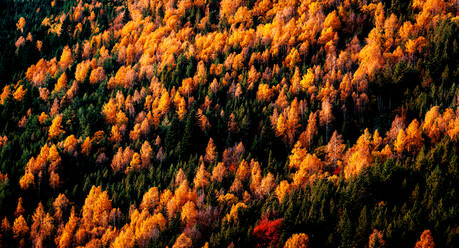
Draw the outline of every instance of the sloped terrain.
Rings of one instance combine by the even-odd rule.
[[[458,145],[459,133],[458,40],[459,8],[455,0],[361,1],[182,0],[175,1],[143,0],[15,1],[7,0],[0,3],[0,213],[1,220],[0,247],[342,247],[458,247],[459,175]]]

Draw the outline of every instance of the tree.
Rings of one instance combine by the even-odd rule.
[[[90,152],[91,152],[92,144],[92,140],[88,137],[86,137],[86,138],[82,144],[81,147],[81,153],[87,156],[89,156]]]
[[[21,215],[15,219],[13,226],[13,230],[14,238],[16,239],[25,237],[28,232],[29,232],[29,228],[26,221],[22,215]]]
[[[422,132],[419,123],[415,118],[409,125],[406,130],[406,150],[409,152],[413,153],[417,151],[422,147],[423,143]]]
[[[280,204],[281,203],[282,203],[285,198],[285,196],[289,194],[291,191],[291,185],[286,180],[282,180],[277,187],[276,186],[275,192],[278,198]]]
[[[20,30],[22,34],[23,30],[23,29],[26,23],[26,21],[24,17],[20,17],[17,23],[16,24],[17,30]]]
[[[32,217],[31,233],[30,234],[33,241],[34,247],[42,247],[43,245],[43,241],[49,236],[50,236],[53,229],[54,228],[53,223],[53,218],[48,214],[50,213],[45,213],[43,209],[43,206],[40,201],[35,212]]]
[[[104,67],[97,67],[96,69],[92,70],[90,74],[89,81],[91,84],[95,84],[105,80],[106,78],[105,72],[103,68]]]
[[[10,91],[10,87],[9,85],[5,85],[3,89],[2,94],[0,96],[0,104],[2,105],[4,104],[6,100],[9,96],[11,92]]]
[[[53,139],[59,136],[64,133],[65,133],[62,128],[62,116],[60,115],[56,115],[53,120],[48,132],[48,139]]]
[[[203,188],[207,186],[209,183],[209,179],[210,175],[209,174],[206,170],[204,163],[200,163],[202,164],[197,168],[197,171],[193,182],[194,184],[195,189]]]
[[[371,136],[367,128],[359,138],[354,146],[350,149],[348,151],[346,155],[347,159],[347,163],[344,168],[344,173],[346,179],[358,174],[363,168],[370,166],[374,158],[371,156],[370,149]]]
[[[424,123],[422,127],[422,128],[433,142],[437,142],[440,138],[440,132],[439,121],[441,118],[441,116],[439,112],[439,106],[433,106],[425,115]]]
[[[236,223],[238,222],[238,213],[239,209],[245,209],[247,208],[246,204],[242,203],[243,202],[239,202],[237,203],[232,205],[231,209],[230,210],[229,214],[227,214],[225,218],[228,222],[233,221]]]
[[[150,163],[152,155],[152,149],[149,142],[145,140],[141,148],[140,153],[141,158],[142,162],[142,168],[146,168]]]
[[[197,215],[197,211],[195,203],[192,201],[187,201],[182,207],[181,214],[181,218],[182,222],[186,223],[188,227],[189,226],[193,226],[196,222]]]
[[[69,204],[69,201],[65,195],[65,194],[60,193],[56,198],[53,203],[54,211],[54,218],[59,224],[62,220],[63,214]]]
[[[84,204],[82,208],[82,213],[81,224],[79,230],[77,230],[77,233],[85,230],[90,232],[94,232],[94,234],[101,233],[98,230],[107,228],[109,220],[110,212],[112,208],[111,206],[111,202],[106,191],[102,191],[100,187],[92,186],[91,190],[85,200]]]
[[[270,88],[268,84],[262,84],[264,83],[260,84],[259,85],[257,93],[257,98],[259,101],[268,102],[270,101],[274,94],[273,90]]]
[[[343,143],[342,136],[338,134],[339,133],[335,130],[327,145],[326,150],[326,159],[328,163],[335,167],[336,167],[338,163],[336,162],[342,158],[345,147]]]
[[[182,233],[177,239],[172,248],[188,248],[192,247],[192,241],[186,234]]]
[[[405,131],[402,129],[400,129],[396,140],[394,144],[394,149],[398,154],[402,154],[405,149],[406,143],[407,142],[406,137]]]
[[[306,130],[300,135],[300,139],[302,146],[306,148],[310,148],[311,146],[312,141],[314,137],[317,132],[317,112],[315,113],[311,112],[308,119],[308,123],[306,127]]]
[[[21,189],[25,190],[29,188],[33,185],[34,185],[35,181],[34,181],[35,179],[34,174],[29,171],[31,170],[26,169],[24,176],[22,176],[19,182]]]
[[[323,101],[322,102],[322,108],[319,114],[320,125],[325,125],[326,127],[326,141],[328,138],[328,127],[330,122],[334,119],[332,111],[332,106],[327,98]]]
[[[267,196],[273,190],[276,185],[275,186],[275,181],[274,176],[270,173],[268,173],[261,181],[259,187],[258,187],[256,192],[258,197],[261,198]]]
[[[210,138],[208,144],[206,148],[206,153],[204,157],[204,161],[208,162],[206,163],[211,163],[215,162],[216,158],[216,148],[215,146],[212,138]]]
[[[75,150],[75,149],[78,142],[74,135],[72,134],[73,135],[69,135],[64,141],[64,151],[71,154],[76,151]]]
[[[130,248],[134,247],[135,243],[135,236],[133,231],[131,227],[129,226],[124,226],[119,234],[115,239],[111,247],[116,248],[124,248],[122,247]]]
[[[57,83],[56,83],[53,91],[56,92],[58,92],[63,89],[67,87],[67,81],[68,83],[67,74],[65,73],[66,72],[62,73],[60,77],[58,78]]]
[[[151,187],[143,196],[142,201],[139,207],[141,211],[142,210],[145,209],[152,212],[159,203],[159,192],[157,187]]]
[[[296,48],[292,48],[290,51],[290,52],[286,57],[284,63],[288,68],[292,69],[297,64],[301,61],[300,56],[297,49]]]
[[[29,90],[25,89],[24,89],[23,85],[20,85],[15,91],[13,94],[13,98],[17,101],[22,101],[22,100],[27,92]]]
[[[257,242],[256,247],[277,247],[279,242],[280,234],[280,230],[279,230],[282,224],[282,219],[278,219],[270,221],[265,217],[264,216],[257,226],[254,227],[252,234]]]
[[[293,234],[286,242],[284,246],[284,248],[307,248],[309,244],[309,239],[308,235],[303,233],[298,233],[300,234]]]
[[[75,209],[76,208],[72,207],[69,219],[67,223],[65,225],[60,235],[56,237],[55,242],[58,247],[62,248],[66,248],[71,247],[73,238],[74,237],[74,233],[79,222],[79,218],[75,215]]]
[[[227,171],[225,165],[221,162],[217,164],[212,171],[212,175],[211,178],[212,182],[216,182],[214,181],[220,182],[222,181],[224,176],[226,175]]]
[[[67,69],[69,65],[73,63],[73,59],[71,49],[67,46],[65,46],[63,50],[59,61],[58,64],[61,70],[63,70]]]
[[[141,168],[142,162],[141,158],[139,153],[135,152],[134,152],[132,156],[132,158],[130,162],[130,166],[126,169],[126,172],[132,170],[132,169],[137,170]]]
[[[424,230],[420,237],[420,240],[416,243],[415,248],[434,248],[435,246],[435,245],[432,234],[430,230]]]
[[[19,197],[18,200],[17,206],[15,211],[14,214],[16,217],[20,217],[19,216],[24,214],[25,213],[25,209],[23,207],[23,201],[22,197]]]
[[[381,248],[385,246],[385,241],[384,241],[382,233],[376,229],[374,229],[372,234],[370,235],[369,240],[369,248]]]
[[[107,102],[109,103],[104,104],[103,109],[102,111],[105,116],[107,123],[112,124],[113,124],[116,122],[117,116],[117,106],[114,99],[112,98]]]

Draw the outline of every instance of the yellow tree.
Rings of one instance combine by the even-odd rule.
[[[212,138],[210,138],[208,144],[206,148],[206,153],[204,157],[204,161],[208,162],[206,163],[211,163],[215,162],[216,156],[216,148],[215,146]]]
[[[142,163],[142,168],[146,168],[150,163],[152,154],[152,149],[150,143],[147,141],[145,141],[142,146],[140,152],[141,159]]]
[[[73,238],[74,237],[74,233],[79,222],[79,218],[75,215],[75,209],[73,206],[71,212],[68,222],[65,225],[60,235],[56,237],[55,242],[58,247],[62,248],[66,248],[71,247]]]
[[[285,199],[285,196],[289,194],[291,190],[291,185],[287,182],[289,181],[284,180],[282,181],[281,181],[277,187],[276,186],[275,192],[277,196],[280,203]]]
[[[432,234],[430,230],[424,230],[420,237],[420,240],[416,243],[415,248],[434,248],[435,246],[435,245]]]
[[[332,111],[332,106],[327,98],[323,101],[322,102],[322,108],[320,112],[319,113],[319,117],[320,125],[325,125],[326,127],[326,141],[328,138],[328,133],[329,123],[334,119]]]
[[[73,153],[75,150],[76,146],[78,142],[74,135],[73,134],[69,136],[64,140],[64,151],[68,153]]]
[[[347,163],[344,169],[345,178],[349,178],[352,176],[356,175],[364,168],[370,166],[373,160],[370,152],[370,148],[371,136],[367,128],[359,138],[354,146],[348,151],[346,155],[347,159]]]
[[[188,201],[182,206],[181,217],[182,222],[186,223],[189,226],[193,226],[196,222],[197,215],[197,211],[195,203],[192,201]]]
[[[23,29],[26,23],[26,21],[24,17],[20,17],[17,23],[16,24],[17,30],[21,30],[22,33],[23,31]]]
[[[422,132],[419,123],[415,118],[409,125],[406,130],[406,148],[407,152],[415,152],[419,150],[422,147],[423,143]]]
[[[151,187],[143,196],[142,201],[139,207],[141,210],[145,209],[152,212],[159,203],[159,192],[157,187]]]
[[[210,175],[206,170],[204,163],[201,163],[201,164],[197,170],[196,175],[193,182],[194,184],[195,189],[202,188],[206,187],[209,183],[209,179]]]
[[[384,247],[385,245],[385,241],[384,241],[382,233],[376,229],[374,229],[372,234],[371,234],[369,238],[369,242],[368,247],[371,248]]]
[[[24,214],[25,211],[23,207],[23,201],[22,197],[19,197],[16,209],[14,214],[15,214],[16,217],[20,217],[19,216]]]
[[[15,91],[13,94],[13,98],[17,101],[22,101],[22,100],[27,92],[29,90],[25,89],[24,89],[23,85],[20,85]]]
[[[58,79],[56,85],[55,83],[54,91],[57,92],[67,87],[67,83],[68,81],[66,73],[64,73],[66,72],[62,73]]]
[[[43,205],[40,202],[35,212],[32,217],[31,233],[30,234],[35,248],[36,247],[43,247],[43,242],[51,233],[54,227],[53,224],[53,218],[48,214],[50,213],[45,213],[43,209]]]
[[[53,120],[48,132],[48,138],[51,139],[55,138],[64,133],[65,133],[62,128],[62,116],[57,114]]]
[[[398,134],[397,138],[394,143],[394,149],[399,155],[402,154],[405,149],[406,143],[407,141],[405,131],[402,129],[400,129]]]
[[[339,133],[335,130],[326,148],[326,159],[328,163],[336,167],[338,163],[338,161],[342,158],[345,147],[343,143],[342,136],[338,134]]]
[[[300,234],[293,234],[286,242],[284,246],[284,248],[307,248],[309,244],[309,239],[308,235],[303,233],[298,233]]]
[[[188,248],[192,247],[192,241],[186,234],[182,233],[177,239],[172,248]]]
[[[22,215],[20,215],[20,216],[16,218],[13,224],[13,235],[15,239],[22,238],[26,236],[29,231],[29,228],[26,221]]]
[[[220,182],[222,181],[224,176],[226,175],[227,171],[226,167],[225,167],[224,163],[220,162],[214,167],[213,171],[212,169],[212,174],[211,178],[212,182],[216,182],[214,181]]]

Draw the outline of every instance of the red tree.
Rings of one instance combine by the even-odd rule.
[[[257,241],[256,247],[278,247],[280,235],[280,231],[279,230],[282,224],[282,219],[278,219],[274,220],[271,221],[266,218],[268,217],[263,217],[262,219],[257,226],[253,229],[253,233],[252,234]]]

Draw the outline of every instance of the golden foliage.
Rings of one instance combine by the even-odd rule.
[[[182,233],[177,239],[172,248],[191,248],[192,246],[192,241],[186,234]]]
[[[238,213],[239,209],[243,209],[247,208],[246,204],[242,203],[243,202],[239,202],[237,203],[232,205],[231,210],[230,208],[230,213],[227,214],[225,218],[228,222],[233,221],[237,223],[238,221]]]
[[[22,33],[23,31],[23,29],[26,23],[26,21],[24,17],[20,17],[17,23],[16,24],[17,30],[21,30]]]
[[[300,234],[293,234],[286,242],[284,246],[284,248],[307,248],[309,245],[309,239],[308,235],[303,233],[298,233]]]
[[[201,164],[197,169],[196,175],[193,182],[194,184],[195,189],[203,188],[207,186],[209,183],[209,179],[210,175],[206,170],[204,163],[201,163]]]
[[[59,136],[64,133],[65,133],[62,128],[62,116],[60,115],[56,115],[53,120],[48,132],[48,137],[49,139],[53,139]]]
[[[13,230],[14,238],[17,239],[21,237],[25,237],[29,231],[29,228],[26,221],[22,215],[21,215],[15,219],[12,230]]]
[[[5,85],[3,89],[2,94],[0,96],[0,104],[2,105],[4,104],[6,100],[9,96],[11,92],[10,91],[10,87],[9,85]]]
[[[432,234],[430,230],[424,230],[420,237],[420,240],[416,243],[415,248],[434,248],[435,246],[435,245]]]
[[[13,98],[17,101],[22,101],[24,97],[28,90],[26,89],[24,89],[23,85],[20,85],[15,91],[13,94]]]

